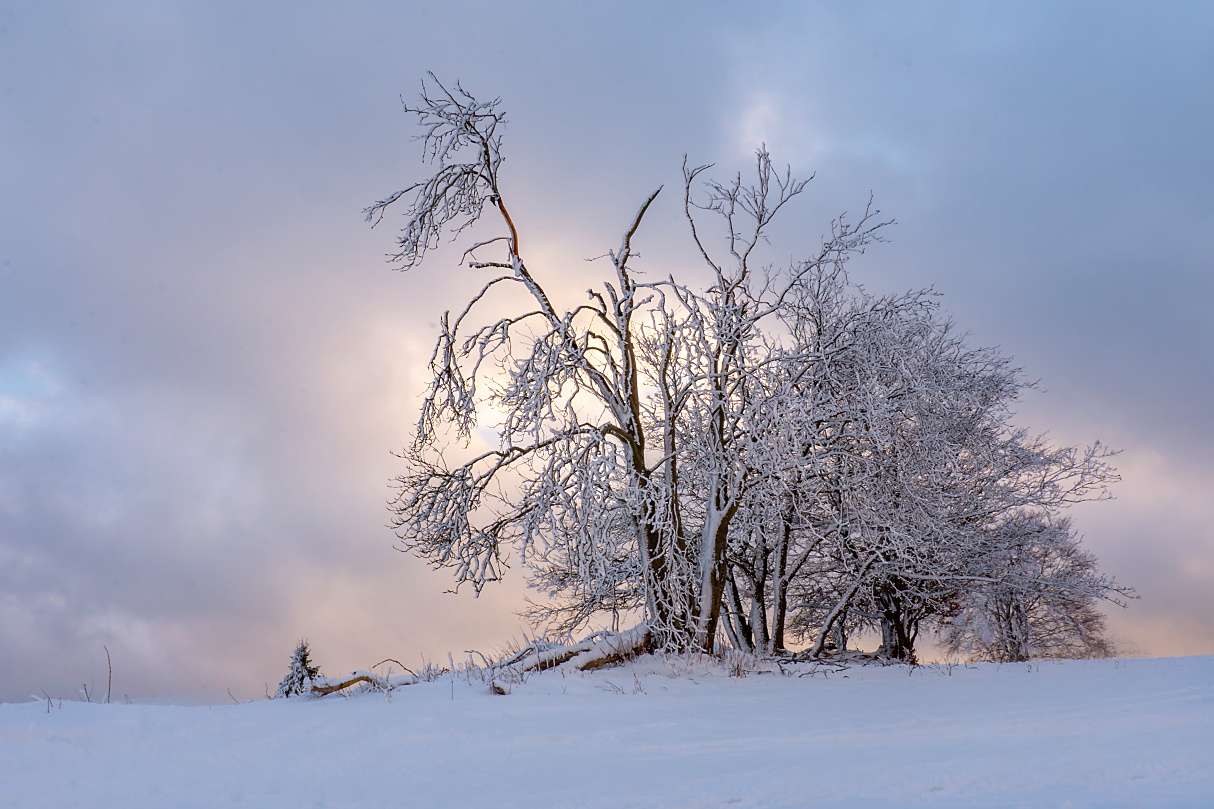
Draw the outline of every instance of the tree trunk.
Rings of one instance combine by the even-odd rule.
[[[734,502],[719,510],[713,508],[705,518],[705,530],[702,535],[701,564],[702,574],[697,613],[694,621],[695,633],[693,639],[694,648],[710,654],[714,651],[716,634],[724,592],[728,563],[726,558],[728,529],[738,505]]]
[[[727,631],[731,634],[731,641],[735,647],[742,651],[753,652],[755,648],[754,638],[751,625],[746,619],[735,578],[731,572],[727,579],[727,586],[730,608],[726,616]]]
[[[917,631],[911,626],[912,620],[905,606],[897,596],[889,595],[881,598],[882,608],[880,622],[882,637],[882,643],[877,655],[898,661],[915,662],[914,641]]]
[[[785,635],[788,597],[787,596],[788,586],[787,575],[788,553],[791,540],[791,525],[789,519],[785,518],[782,522],[782,534],[777,554],[776,576],[774,583],[774,607],[772,645],[772,652],[781,652],[785,650]]]

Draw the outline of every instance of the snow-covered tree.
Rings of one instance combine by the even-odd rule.
[[[477,589],[499,577],[510,548],[536,571],[534,583],[554,593],[558,614],[575,623],[594,610],[639,606],[663,646],[712,649],[725,586],[727,536],[741,500],[769,472],[747,465],[745,416],[751,372],[764,363],[761,323],[777,319],[786,291],[815,266],[837,264],[872,239],[876,225],[867,215],[854,226],[840,223],[813,257],[778,274],[756,277],[751,262],[771,220],[806,184],[775,172],[766,153],[760,151],[755,185],[709,183],[699,199],[701,168],[685,168],[683,206],[696,245],[715,282],[701,290],[674,281],[643,281],[632,268],[633,239],[658,191],[648,197],[626,227],[618,249],[606,253],[611,269],[582,303],[561,305],[524,261],[518,226],[509,211],[500,177],[502,116],[496,100],[482,103],[458,86],[448,89],[435,80],[424,85],[419,105],[405,108],[420,119],[426,156],[438,167],[431,178],[390,196],[367,209],[377,222],[387,207],[404,200],[407,220],[394,261],[403,269],[417,267],[445,230],[461,233],[478,221],[488,205],[500,215],[502,232],[468,246],[468,267],[491,273],[457,315],[445,315],[431,365],[433,378],[393,507],[403,545]],[[449,434],[468,440],[475,426],[496,416],[500,444],[457,464],[437,448]],[[726,249],[720,259],[701,242],[698,216],[717,216],[725,227]],[[481,312],[504,286],[521,290],[530,302],[520,310]]]
[[[1099,573],[1094,556],[1083,550],[1069,520],[1039,513],[1013,516],[993,530],[999,539],[996,552],[989,561],[993,580],[976,585],[964,594],[957,610],[941,620],[945,651],[987,661],[1010,662],[1037,659],[1109,657],[1115,652],[1104,633],[1104,616],[1096,607],[1102,597],[1120,604],[1133,593]]]
[[[313,682],[321,678],[319,667],[313,664],[310,655],[310,650],[306,639],[301,639],[292,655],[289,671],[281,681],[275,694],[275,698],[289,697],[309,693],[312,688]]]
[[[962,614],[975,615],[1019,580],[1007,563],[1008,526],[1025,515],[1053,519],[1063,505],[1103,495],[1111,474],[1103,449],[1057,448],[1010,425],[1011,405],[1027,385],[999,352],[970,348],[926,292],[875,298],[847,281],[845,262],[879,237],[882,224],[870,207],[852,224],[840,217],[810,257],[781,267],[757,263],[770,223],[807,185],[775,169],[765,149],[758,150],[753,182],[704,180],[708,167],[684,167],[681,201],[693,251],[708,269],[706,285],[643,276],[633,267],[634,239],[661,189],[650,194],[627,222],[618,248],[606,252],[603,278],[588,277],[586,300],[566,303],[551,293],[550,275],[527,265],[501,173],[503,116],[497,99],[481,102],[458,85],[448,88],[431,76],[414,107],[432,175],[368,207],[368,220],[378,223],[390,206],[403,206],[406,220],[393,261],[399,269],[416,269],[446,233],[469,235],[462,260],[484,279],[475,282],[462,309],[444,314],[430,365],[432,378],[391,509],[402,546],[477,590],[501,576],[511,553],[517,555],[540,594],[529,615],[566,635],[596,619],[640,613],[654,642],[666,648],[712,650],[719,634],[740,649],[770,653],[783,649],[787,633],[813,641],[815,654],[857,627],[880,628],[887,656],[909,658],[920,627]],[[1094,599],[1107,595],[1109,581],[1082,579]],[[496,444],[473,450],[486,427],[496,431]]]
[[[798,315],[806,324],[799,333],[812,342],[825,333],[836,343],[837,323],[856,322],[829,378],[831,413],[836,414],[830,436],[841,451],[810,450],[825,459],[811,479],[818,515],[810,521],[819,542],[795,621],[803,629],[816,628],[815,651],[822,650],[834,631],[841,638],[848,622],[881,630],[881,654],[897,659],[910,659],[919,628],[952,613],[975,587],[1010,580],[1003,563],[1011,537],[1002,528],[1027,514],[1051,517],[1071,503],[1107,497],[1107,484],[1115,478],[1104,447],[1058,447],[1011,424],[1012,406],[1027,385],[1008,359],[992,349],[972,349],[927,293],[872,300],[856,289],[848,309],[825,315],[815,300]],[[1092,599],[1117,595],[1113,583],[1097,578],[1087,581]]]
[[[811,643],[814,652],[843,647],[852,632],[869,627],[881,633],[880,655],[910,660],[921,627],[936,627],[987,587],[1004,592],[1027,586],[1027,577],[1016,578],[1005,563],[1017,541],[1006,528],[1029,517],[1054,519],[1068,503],[1107,496],[1106,486],[1114,477],[1103,448],[1056,447],[1011,425],[1012,405],[1027,385],[1008,359],[989,349],[974,349],[939,311],[938,298],[929,291],[877,298],[850,284],[841,268],[804,277],[787,315],[793,342],[784,346],[762,396],[768,417],[752,421],[751,440],[780,446],[803,461],[768,478],[734,520],[724,626],[731,643],[746,650],[773,651],[782,647],[786,632]],[[1072,599],[1055,603],[1073,609],[1076,622],[1086,613],[1077,606],[1104,598],[1116,601],[1129,592],[1100,576],[1073,580]]]

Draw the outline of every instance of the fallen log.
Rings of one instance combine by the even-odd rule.
[[[335,693],[356,684],[363,683],[370,685],[374,689],[387,692],[397,687],[417,683],[417,677],[410,675],[406,675],[394,677],[383,677],[368,671],[356,671],[343,678],[319,678],[312,681],[309,695],[317,697]]]
[[[571,661],[574,668],[581,671],[588,671],[625,660],[648,651],[651,645],[652,635],[647,625],[642,624],[630,630],[591,637],[573,645],[553,647],[532,653],[515,664],[521,672],[541,671],[556,667]]]

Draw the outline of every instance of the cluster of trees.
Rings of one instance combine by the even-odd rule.
[[[642,203],[583,302],[562,306],[523,260],[518,229],[500,184],[503,115],[498,100],[484,101],[432,79],[414,107],[431,176],[368,207],[368,220],[378,223],[391,205],[404,206],[406,223],[391,261],[400,269],[415,269],[447,233],[483,232],[489,212],[501,229],[467,245],[467,266],[486,274],[462,309],[445,315],[430,365],[434,374],[391,506],[402,546],[478,590],[502,575],[509,553],[516,553],[543,598],[533,604],[530,617],[563,634],[630,615],[645,621],[651,642],[666,649],[711,651],[720,638],[748,652],[777,653],[796,640],[816,655],[843,648],[858,631],[879,630],[885,657],[911,660],[920,628],[937,629],[951,650],[994,659],[1105,653],[1098,602],[1129,594],[1100,573],[1061,510],[1071,503],[1105,497],[1114,474],[1104,448],[1058,447],[1011,424],[1011,406],[1029,385],[998,351],[971,347],[944,314],[931,291],[877,297],[849,280],[845,263],[879,238],[886,223],[870,205],[855,221],[840,217],[810,257],[779,267],[757,263],[771,223],[807,187],[758,151],[753,181],[706,179],[709,167],[684,164],[680,203],[706,280],[699,284],[641,274],[633,266],[633,241],[660,188]],[[471,451],[474,429],[495,426],[500,443],[482,452]],[[451,438],[463,439],[463,452],[446,447]]]

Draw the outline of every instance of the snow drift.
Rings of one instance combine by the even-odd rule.
[[[765,670],[711,658],[665,658],[645,655],[624,665],[583,672],[568,664],[516,679],[501,697],[475,677],[449,677],[375,693],[188,708],[51,701],[0,705],[0,806],[27,807],[300,807],[462,807],[1111,806],[1214,806],[1214,657],[961,666],[854,666],[845,670],[800,664]]]

